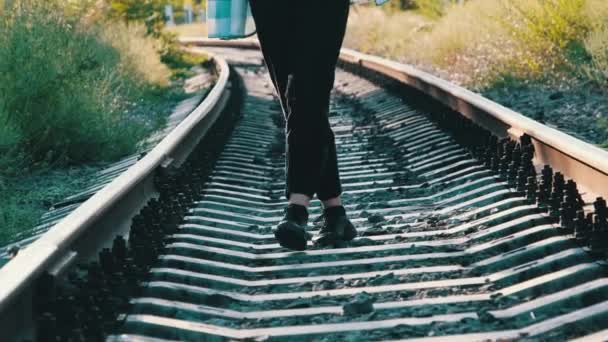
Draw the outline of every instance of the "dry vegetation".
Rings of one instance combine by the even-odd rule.
[[[346,45],[365,52],[385,55],[391,58],[423,66],[464,85],[479,88],[486,86],[505,76],[528,79],[536,79],[548,76],[556,76],[565,71],[571,73],[573,68],[577,71],[586,70],[587,75],[601,76],[608,66],[606,52],[608,45],[606,22],[608,18],[608,2],[601,0],[470,0],[461,5],[452,5],[444,10],[444,15],[436,19],[411,11],[391,13],[374,8],[358,8],[354,10],[349,23],[349,33],[346,39]],[[592,65],[583,65],[586,59],[593,59]]]
[[[467,0],[458,5],[448,5],[428,15],[429,9],[436,9],[433,4],[448,3],[442,0],[411,0],[416,3],[426,5],[425,10],[396,11],[390,8],[361,7],[353,9],[346,39],[346,46],[373,54],[377,54],[408,63],[474,90],[512,109],[592,143],[608,148],[608,102],[606,96],[608,89],[608,1],[602,0]]]
[[[97,163],[115,161],[124,156],[137,151],[140,142],[150,133],[161,126],[172,106],[183,97],[176,82],[172,82],[176,73],[183,73],[184,55],[167,39],[158,39],[150,33],[150,25],[142,21],[125,22],[122,17],[108,15],[104,0],[65,1],[61,0],[0,0],[0,244],[14,238],[17,233],[34,225],[42,213],[53,203],[81,189],[83,184],[90,179]],[[168,67],[164,59],[179,65],[177,71]]]
[[[137,81],[141,82],[140,87],[151,84],[161,86],[168,86],[171,72],[167,66],[161,62],[159,54],[161,47],[160,42],[152,37],[146,35],[146,28],[142,25],[127,25],[122,22],[116,22],[111,25],[105,27],[101,35],[102,40],[113,47],[120,52],[120,73],[134,76]]]
[[[178,36],[185,37],[207,37],[207,29],[205,24],[199,23],[194,23],[192,24],[187,24],[179,25],[171,27],[165,27],[165,31],[169,32]]]

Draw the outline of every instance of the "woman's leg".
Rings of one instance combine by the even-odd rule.
[[[313,240],[314,245],[327,246],[334,246],[341,241],[352,240],[357,234],[355,227],[348,219],[340,197],[342,191],[339,174],[334,134],[331,129],[328,115],[331,91],[335,81],[335,70],[346,28],[349,9],[349,0],[311,0],[299,2],[297,27],[298,57],[295,68],[296,81],[295,96],[297,111],[292,133],[291,142],[296,148],[309,143],[311,152],[318,157],[318,177],[313,185],[318,198],[324,203],[324,221],[319,233]],[[299,158],[300,154],[294,154],[294,159]]]
[[[291,6],[291,1],[250,0],[251,7],[255,22],[261,47],[265,62],[276,90],[279,96],[282,109],[287,123],[291,112],[290,103],[287,98],[287,90],[295,72],[296,51],[294,47],[295,28],[294,24],[297,13]],[[286,172],[287,176],[286,195],[289,203],[286,209],[285,217],[273,231],[280,245],[287,248],[299,250],[305,249],[309,238],[306,228],[308,217],[307,209],[314,192],[310,189],[303,189],[300,193],[290,191],[290,180],[289,165],[286,159]]]
[[[305,235],[300,234],[300,226],[307,221],[306,207],[315,192],[326,207],[340,207],[330,212],[340,212],[346,222],[344,209],[340,205],[341,186],[339,178],[334,135],[329,124],[328,113],[330,93],[333,87],[336,64],[345,31],[349,5],[349,0],[320,0],[288,2],[284,1],[250,0],[264,57],[281,101],[286,120],[286,196],[290,201],[285,220],[281,222],[274,232],[282,246],[297,249],[306,248]],[[333,232],[333,225],[328,231]]]
[[[287,122],[291,111],[287,98],[287,91],[290,80],[295,72],[296,51],[294,47],[295,43],[295,19],[298,13],[286,2],[282,2],[263,0],[250,0],[251,5],[265,62],[276,90],[280,98],[281,106]],[[289,175],[289,165],[286,159],[286,171],[287,175],[286,196],[289,203],[303,206],[307,208],[314,193],[307,189],[302,189],[298,192],[291,191],[289,184],[294,177]]]
[[[288,160],[288,176],[289,182],[288,191],[300,193],[302,189],[311,189],[322,202],[339,197],[342,191],[339,177],[334,134],[331,129],[328,116],[329,112],[330,94],[334,84],[336,65],[345,32],[349,9],[349,0],[309,0],[291,2],[297,12],[295,27],[294,48],[296,52],[294,72],[287,89],[287,102],[291,103],[287,126]]]
[[[336,64],[345,31],[349,7],[349,0],[274,1],[264,0],[250,0],[265,60],[280,98],[286,120],[286,129],[287,151],[286,166],[287,172],[286,197],[291,200],[291,194],[297,194],[294,200],[303,204],[316,193],[321,201],[337,198],[341,193],[334,136],[329,124],[328,115],[330,92],[333,87]]]

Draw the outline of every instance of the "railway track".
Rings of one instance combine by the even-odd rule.
[[[464,92],[448,94],[444,84],[421,79],[420,75],[384,61],[345,51],[338,74],[329,117],[335,132],[346,206],[360,236],[339,248],[318,249],[311,246],[304,253],[284,250],[274,240],[270,229],[283,217],[284,198],[282,117],[258,51],[230,46],[207,48],[232,63],[231,77],[219,80],[205,108],[197,110],[190,129],[199,137],[173,140],[175,151],[168,150],[141,175],[153,194],[128,199],[131,209],[118,214],[116,205],[90,212],[89,228],[82,222],[65,223],[71,232],[53,229],[0,270],[0,283],[10,285],[0,288],[0,325],[11,339],[62,340],[154,341],[173,340],[198,341],[242,340],[351,341],[399,340],[458,341],[561,341],[608,341],[608,281],[605,262],[606,202],[595,197],[603,194],[605,153],[549,129],[535,132],[536,124],[514,126]],[[318,201],[312,201],[312,218],[321,213]],[[574,182],[563,175],[595,175]],[[193,127],[204,121],[202,132]],[[552,139],[562,139],[563,149]],[[102,195],[89,201],[99,204]]]

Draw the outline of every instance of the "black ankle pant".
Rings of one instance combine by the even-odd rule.
[[[263,53],[271,78],[278,93],[286,121],[286,173],[287,177],[286,194],[288,200],[291,193],[304,194],[312,198],[316,192],[320,201],[340,196],[341,190],[334,137],[328,118],[329,100],[335,77],[335,69],[347,22],[350,0],[250,0],[251,7]]]

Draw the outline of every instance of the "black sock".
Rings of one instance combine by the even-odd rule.
[[[334,217],[346,216],[346,211],[344,207],[342,206],[336,206],[334,207],[325,208],[324,211],[325,216]]]
[[[289,219],[294,220],[298,222],[307,222],[308,220],[308,212],[306,207],[301,205],[295,204],[289,204],[287,208],[287,212],[286,217]]]

